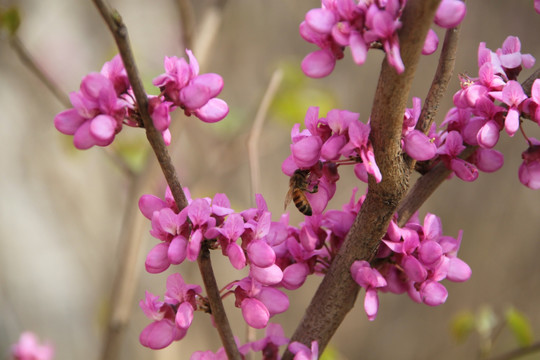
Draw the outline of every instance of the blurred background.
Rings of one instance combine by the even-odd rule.
[[[135,178],[126,175],[102,148],[75,151],[71,138],[54,130],[53,117],[65,108],[21,61],[5,34],[1,34],[0,53],[0,358],[5,358],[22,331],[29,330],[56,346],[56,359],[99,359],[117,285],[116,275],[129,252],[135,271],[128,280],[127,300],[120,307],[123,319],[129,320],[115,359],[188,359],[193,350],[216,350],[221,346],[206,314],[197,314],[186,338],[161,351],[151,351],[138,344],[139,333],[149,322],[137,305],[146,290],[163,296],[167,274],[178,270],[189,283],[201,283],[196,264],[187,263],[156,276],[144,272],[144,256],[158,242],[147,234],[151,225],[139,214],[135,203],[144,192],[162,196],[165,187],[141,130],[126,128],[117,136],[113,148],[140,174]],[[226,85],[220,96],[230,105],[230,116],[214,126],[174,112],[175,129],[171,151],[181,181],[196,198],[225,192],[238,212],[254,205],[246,143],[256,114],[274,71],[282,69],[283,77],[263,125],[262,136],[258,142],[260,171],[259,189],[277,221],[288,186],[288,179],[281,171],[281,163],[289,154],[290,126],[303,120],[308,105],[321,106],[321,116],[334,107],[361,113],[361,120],[367,122],[383,54],[372,50],[364,67],[355,66],[348,51],[329,78],[315,80],[306,78],[299,70],[302,58],[316,47],[301,40],[297,28],[308,10],[321,5],[316,0],[226,1],[194,0],[195,52],[201,63],[201,72],[221,73]],[[484,314],[482,322],[501,324],[506,309],[514,307],[529,319],[533,332],[540,333],[540,261],[540,194],[519,184],[517,172],[526,143],[518,133],[511,142],[504,133],[498,148],[505,156],[505,166],[495,174],[482,174],[474,184],[456,180],[445,182],[419,212],[422,219],[427,211],[441,216],[445,234],[456,237],[460,228],[465,232],[459,256],[471,266],[474,275],[464,284],[444,282],[450,292],[446,304],[433,308],[417,304],[404,295],[382,294],[377,320],[368,322],[362,306],[363,294],[329,345],[337,359],[441,359],[476,358],[482,338],[476,333],[458,343],[450,330],[453,322]],[[92,3],[66,0],[30,1],[0,1],[0,7],[19,6],[23,19],[17,36],[47,75],[66,93],[78,90],[82,76],[97,70],[116,53],[112,38]],[[462,29],[454,77],[438,114],[438,124],[451,106],[452,95],[459,87],[457,73],[477,74],[477,46],[482,40],[495,51],[509,34],[521,38],[522,52],[540,57],[540,15],[534,12],[532,1],[470,1]],[[163,72],[163,56],[185,56],[179,8],[175,0],[119,0],[110,2],[120,12],[128,28],[137,63],[149,93],[152,79]],[[287,336],[291,335],[320,280],[312,277],[300,292],[290,293],[291,310],[275,319],[283,324]],[[430,84],[439,53],[422,59],[410,96],[424,97]],[[349,199],[353,186],[365,189],[344,166],[337,193],[329,208],[338,208]],[[220,285],[242,277],[221,256],[213,256]],[[503,327],[493,345],[493,355],[518,346],[510,331]],[[234,332],[243,339],[245,331],[232,297],[225,301]],[[539,137],[539,129],[526,123],[527,135]],[[302,220],[293,208],[291,224]],[[533,70],[524,70],[520,78],[524,80]]]

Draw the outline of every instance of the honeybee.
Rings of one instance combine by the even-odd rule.
[[[297,169],[294,173],[290,178],[289,185],[289,190],[286,196],[285,201],[284,207],[286,208],[292,199],[295,205],[299,211],[303,214],[307,216],[312,216],[312,209],[310,204],[304,192],[315,193],[318,191],[318,184],[315,185],[312,190],[308,190],[309,183],[308,178],[310,174],[310,170],[305,170]]]

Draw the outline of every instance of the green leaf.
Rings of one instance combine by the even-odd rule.
[[[338,360],[341,358],[338,351],[337,350],[334,346],[330,345],[328,345],[325,349],[322,355],[320,356],[320,360]]]
[[[335,96],[330,92],[322,87],[315,85],[313,81],[306,78],[301,71],[300,67],[289,64],[282,65],[284,72],[283,81],[272,103],[270,110],[277,120],[289,127],[297,123],[303,124],[306,113],[309,106],[316,106],[320,107],[319,116],[324,117],[329,110],[337,107],[337,102]]]
[[[533,336],[531,327],[529,321],[525,315],[519,311],[514,308],[511,308],[506,311],[505,315],[506,321],[511,331],[515,337],[519,345],[523,347],[531,345],[533,341]]]
[[[124,137],[123,139],[115,141],[115,147],[114,149],[117,153],[128,165],[134,172],[138,172],[142,170],[143,166],[146,162],[148,148],[144,141],[144,138],[131,137]]]
[[[10,7],[1,13],[0,25],[8,31],[10,35],[14,35],[19,27],[21,22],[20,15],[18,8],[14,7]]]
[[[451,333],[455,340],[459,342],[462,342],[468,338],[475,328],[475,317],[473,313],[469,311],[462,311],[454,316],[452,320],[450,325]]]

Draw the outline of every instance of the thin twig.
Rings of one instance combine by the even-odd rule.
[[[179,181],[162,137],[155,127],[148,111],[148,99],[140,78],[138,72],[130,46],[127,29],[118,12],[110,8],[108,4],[100,0],[92,0],[95,4],[108,26],[114,38],[121,55],[131,85],[137,102],[138,108],[149,142],[153,149],[179,210],[185,208],[188,204],[187,199]],[[213,278],[213,272],[209,258],[209,254],[204,253],[208,251],[203,245],[199,259],[199,266],[214,317],[216,326],[221,337],[226,353],[230,359],[240,359],[240,354],[237,347],[224,311],[223,304],[219,295],[219,290]]]
[[[269,108],[283,77],[283,69],[276,69],[271,78],[265,93],[256,114],[247,143],[251,178],[251,194],[255,194],[260,193],[260,186],[259,147],[262,128]]]
[[[440,102],[446,91],[449,82],[452,76],[455,64],[459,32],[460,26],[449,29],[446,31],[443,45],[437,69],[430,88],[424,102],[423,108],[416,126],[416,129],[426,134],[428,133],[431,126],[437,113]]]
[[[350,275],[350,266],[356,260],[371,260],[400,201],[408,188],[409,170],[403,160],[400,143],[404,110],[425,38],[439,4],[439,0],[409,0],[403,12],[403,26],[399,35],[402,59],[406,70],[400,75],[384,60],[372,108],[371,121],[371,138],[377,163],[382,173],[382,180],[378,185],[371,176],[366,198],[344,242],[321,283],[291,341],[298,341],[309,346],[313,340],[318,340],[320,352],[322,352],[346,315],[352,308],[358,294],[359,288]],[[283,360],[292,360],[292,354],[287,350],[284,355]]]
[[[203,242],[198,259],[197,260],[206,290],[208,299],[210,304],[211,314],[217,327],[220,338],[225,347],[228,359],[240,360],[241,356],[235,343],[233,334],[228,321],[227,316],[222,303],[218,286],[212,268],[210,253],[205,242]],[[231,341],[234,346],[230,346]],[[224,323],[228,326],[223,326]]]
[[[118,48],[132,88],[137,102],[138,108],[146,133],[148,139],[155,153],[164,175],[179,209],[185,208],[188,204],[187,199],[180,183],[161,134],[157,130],[154,126],[148,110],[148,99],[140,78],[130,46],[127,29],[122,20],[121,16],[117,11],[110,8],[108,4],[101,0],[93,0],[93,1],[107,24],[114,38]]]
[[[111,308],[104,336],[104,343],[101,360],[116,359],[125,330],[131,318],[133,307],[135,289],[142,269],[139,262],[141,244],[146,233],[144,229],[147,224],[147,220],[138,213],[137,198],[141,194],[154,192],[157,185],[155,179],[162,177],[160,168],[151,155],[147,156],[141,171],[137,173],[133,180],[133,185],[129,187],[124,213],[124,218],[118,243],[119,262],[113,281],[110,302]],[[214,23],[220,23],[221,14],[212,9],[204,14],[202,19],[207,19],[210,12]],[[170,130],[174,138],[178,138],[179,127],[180,121],[171,123]],[[211,36],[204,36],[204,41],[197,41],[199,47],[208,48],[207,44],[212,42]],[[205,58],[197,53],[197,58],[202,69]],[[177,145],[176,141],[170,147],[172,153]],[[212,31],[212,36],[216,36],[218,31]]]

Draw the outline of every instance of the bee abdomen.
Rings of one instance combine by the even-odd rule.
[[[302,213],[307,216],[311,216],[312,214],[312,210],[310,205],[305,195],[301,190],[298,190],[293,193],[293,201],[298,210]]]

